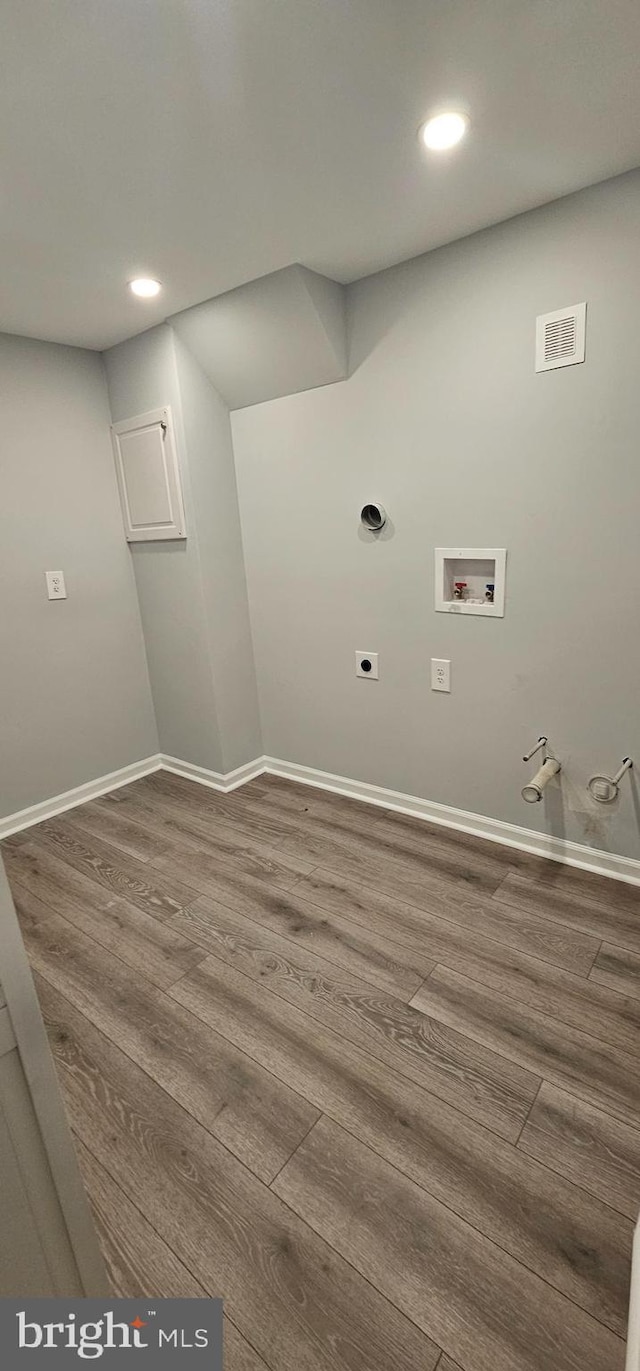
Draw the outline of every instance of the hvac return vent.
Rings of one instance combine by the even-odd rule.
[[[536,343],[535,370],[539,372],[584,362],[585,358],[586,314],[586,302],[539,316],[536,321]]]

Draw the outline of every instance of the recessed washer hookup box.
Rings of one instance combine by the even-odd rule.
[[[120,1367],[129,1371],[143,1371],[158,1367],[166,1371],[223,1371],[222,1299],[144,1299],[76,1299],[52,1298],[0,1299],[0,1361],[13,1371],[30,1368],[56,1371],[90,1363],[110,1368]]]

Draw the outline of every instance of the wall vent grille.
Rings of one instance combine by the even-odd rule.
[[[536,319],[536,345],[535,366],[537,372],[580,363],[585,360],[586,320],[586,302],[540,316]]]

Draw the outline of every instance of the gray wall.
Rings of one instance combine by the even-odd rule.
[[[584,785],[592,771],[609,770],[629,751],[640,764],[638,603],[640,463],[638,456],[638,389],[640,173],[632,173],[350,287],[351,380],[267,403],[232,415],[265,748],[269,754],[634,856],[640,855],[637,791],[625,781],[622,805],[607,811],[586,799]],[[507,546],[507,612],[503,621],[434,613],[433,550],[438,545]],[[536,314],[588,300],[587,362],[537,376],[532,366]],[[548,733],[564,766],[561,794],[536,807],[523,804],[519,793],[527,773],[520,754],[542,732]],[[361,532],[357,512],[371,497],[385,503],[391,524],[378,539]],[[452,659],[452,694],[433,694],[428,687],[431,656]],[[380,651],[379,683],[355,678],[354,649]]]
[[[161,748],[165,754],[219,772],[228,772],[261,752],[257,697],[228,411],[211,384],[168,325],[163,325],[104,353],[113,420],[119,421],[167,404],[171,404],[185,497],[187,540],[131,544]]]
[[[239,411],[231,417],[241,521],[226,406],[194,358],[166,324],[112,350],[105,357],[114,420],[171,403],[184,482],[188,541],[125,546],[108,435],[109,417],[100,359],[77,350],[0,337],[3,424],[0,562],[4,584],[0,731],[2,752],[0,814],[16,810],[154,752],[158,747],[132,568],[135,575],[162,751],[204,767],[226,772],[264,751],[276,756],[640,858],[637,782],[624,780],[622,803],[605,810],[587,799],[584,785],[592,771],[613,769],[627,751],[640,760],[636,699],[640,660],[636,582],[638,565],[637,348],[640,290],[637,262],[640,174],[635,172],[349,287],[350,380]],[[507,610],[504,621],[437,615],[433,608],[433,548],[439,544],[508,547]],[[533,369],[534,320],[537,313],[588,300],[587,360],[585,365],[536,376]],[[524,806],[522,750],[545,730],[563,764],[562,783],[544,806]],[[359,528],[359,506],[372,497],[388,506],[390,523],[378,539]],[[45,599],[43,570],[62,566],[68,579],[69,601],[52,605]],[[452,695],[429,691],[429,658],[452,659]],[[380,652],[380,682],[355,678],[355,648]]]
[[[194,514],[193,522],[199,550],[200,567],[222,756],[222,769],[225,773],[262,754],[258,700],[229,410],[195,359],[176,336],[175,349],[183,413],[185,441]]]
[[[188,536],[186,540],[130,544],[137,585],[161,752],[221,772],[222,756],[211,669],[197,540],[194,536],[194,513],[188,472],[173,331],[163,325],[105,352],[104,357],[113,422],[117,422],[169,404],[172,409],[176,443],[182,473]]]
[[[0,816],[7,815],[157,752],[158,744],[133,575],[122,526],[109,433],[110,417],[102,362],[95,353],[0,334],[0,409],[2,417],[0,460],[0,638]],[[68,599],[59,603],[47,601],[44,574],[46,569],[65,571]]]

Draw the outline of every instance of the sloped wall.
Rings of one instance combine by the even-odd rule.
[[[231,410],[334,382],[347,375],[347,349],[344,287],[296,263],[173,316],[168,320]]]

